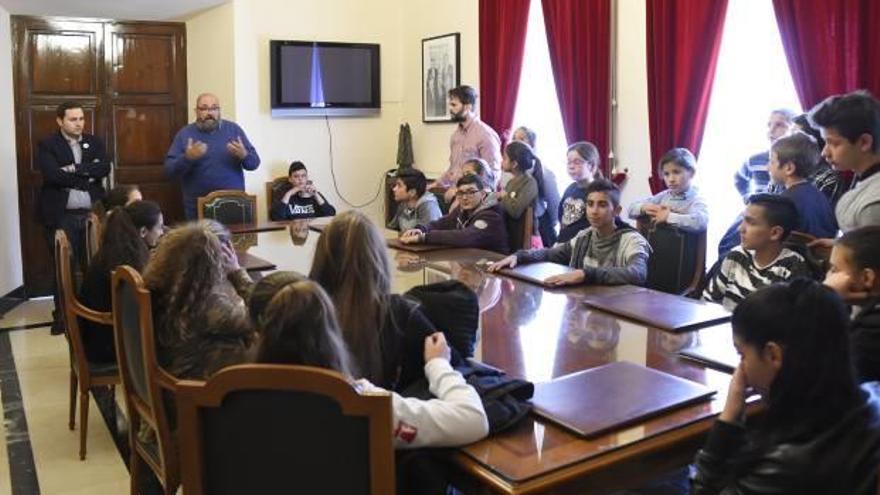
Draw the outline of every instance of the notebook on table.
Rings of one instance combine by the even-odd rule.
[[[441,250],[445,249],[449,249],[453,248],[450,246],[431,244],[405,244],[397,238],[388,238],[387,243],[388,247],[395,249],[413,252],[424,252]]]
[[[733,372],[739,364],[740,358],[734,346],[732,338],[729,331],[719,332],[716,338],[680,351],[679,355],[687,359],[698,362],[708,367],[729,373]]]
[[[549,382],[536,384],[532,402],[534,412],[540,416],[565,427],[584,437],[591,437],[630,425],[673,409],[709,399],[716,391],[703,385],[656,370],[625,361],[620,361],[557,378]]]
[[[515,278],[546,287],[551,287],[543,281],[551,276],[565,274],[577,270],[568,266],[550,262],[536,262],[538,263],[520,264],[513,268],[505,268],[499,271],[499,273]]]
[[[730,320],[732,314],[720,305],[644,288],[639,290],[622,293],[605,295],[599,294],[589,296],[583,300],[586,304],[604,311],[631,319],[664,330],[674,332],[683,332],[724,323]]]

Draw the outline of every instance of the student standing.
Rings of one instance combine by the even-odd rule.
[[[631,205],[629,211],[630,218],[648,217],[653,223],[665,223],[691,232],[702,232],[706,230],[708,223],[708,208],[706,203],[695,186],[691,182],[695,173],[696,159],[690,151],[684,148],[674,148],[663,155],[659,161],[658,170],[663,177],[667,189],[645,200],[636,202]]]
[[[812,174],[819,160],[819,151],[814,140],[804,133],[797,132],[776,141],[771,148],[768,171],[774,184],[782,186],[785,190],[780,194],[792,200],[798,212],[798,222],[795,230],[820,238],[832,238],[837,235],[838,227],[830,202],[807,178]]]
[[[601,178],[601,173],[599,169],[600,159],[597,147],[590,142],[582,141],[570,145],[567,152],[567,171],[570,177],[574,182],[567,187],[563,194],[558,211],[560,229],[557,239],[557,243],[566,243],[581,231],[589,227],[586,215],[586,186],[596,178]]]
[[[489,271],[494,272],[506,267],[514,267],[518,264],[544,261],[565,264],[578,270],[567,274],[551,276],[544,282],[550,285],[594,284],[603,285],[628,284],[643,285],[646,279],[650,247],[645,239],[633,228],[619,219],[620,207],[620,192],[618,187],[606,179],[597,179],[589,184],[586,189],[587,200],[586,215],[590,226],[566,243],[560,243],[550,249],[522,250],[489,266]]]

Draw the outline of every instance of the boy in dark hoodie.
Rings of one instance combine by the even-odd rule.
[[[289,167],[288,184],[278,192],[279,196],[273,203],[270,214],[270,219],[274,221],[331,216],[336,215],[336,210],[316,188],[308,177],[308,172],[304,164],[299,161],[293,161]]]
[[[487,194],[483,180],[478,175],[465,175],[456,182],[456,197],[459,205],[448,214],[426,225],[419,225],[403,233],[400,239],[404,244],[413,244],[422,243],[448,245],[457,247],[480,248],[505,254],[509,252],[505,222],[500,207],[491,195]]]
[[[557,286],[579,284],[615,285],[626,284],[643,285],[646,279],[650,247],[647,241],[633,228],[620,219],[620,190],[616,185],[606,179],[596,179],[585,187],[586,201],[586,216],[590,226],[567,242],[560,243],[552,248],[529,250],[522,250],[489,266],[489,271],[494,272],[506,267],[514,267],[518,264],[546,261],[568,265],[579,270],[567,274],[551,276],[544,281],[548,284]]]
[[[850,329],[850,339],[853,362],[861,382],[880,380],[880,247],[880,226],[868,226],[851,230],[835,241],[830,258],[830,268],[823,284],[832,288],[849,304],[854,306],[853,317]]]

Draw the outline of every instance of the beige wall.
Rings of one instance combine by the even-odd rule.
[[[187,37],[187,69],[189,109],[189,118],[194,118],[195,101],[198,95],[205,92],[211,92],[217,95],[220,100],[224,118],[235,119],[235,98],[233,70],[234,64],[234,41],[231,35],[233,29],[234,11],[232,2],[202,12],[186,21]]]
[[[422,110],[421,39],[456,32],[460,33],[461,47],[460,79],[463,84],[473,85],[479,89],[479,51],[478,2],[471,0],[451,0],[444,2],[441,12],[435,15],[427,14],[436,10],[436,3],[423,0],[401,1],[404,20],[402,28],[404,100],[403,105],[403,120],[410,123],[413,136],[415,166],[427,173],[442,173],[448,165],[449,151],[449,139],[455,125],[451,123],[422,123]]]
[[[15,140],[15,134],[12,129],[11,118],[14,114],[14,99],[12,75],[12,61],[11,30],[9,13],[0,6],[0,66],[7,70],[0,70],[0,115],[6,115],[10,122],[7,132],[0,132],[0,174],[4,178],[0,183],[0,231],[2,238],[0,245],[0,297],[22,285],[23,281],[21,262],[20,235]]]

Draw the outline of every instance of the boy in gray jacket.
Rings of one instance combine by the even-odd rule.
[[[586,187],[586,215],[590,226],[565,243],[561,243],[551,248],[519,251],[491,265],[488,270],[494,272],[506,267],[514,267],[519,263],[528,263],[544,261],[565,264],[579,270],[565,274],[552,276],[545,280],[546,284],[556,286],[580,284],[616,285],[623,284],[643,285],[646,279],[650,247],[647,241],[633,228],[618,218],[621,210],[619,188],[607,179],[597,179]]]
[[[434,194],[426,191],[427,180],[421,171],[413,169],[407,169],[399,172],[392,190],[397,206],[396,214],[388,224],[388,228],[404,232],[414,228],[418,225],[426,225],[442,216],[438,202]]]

